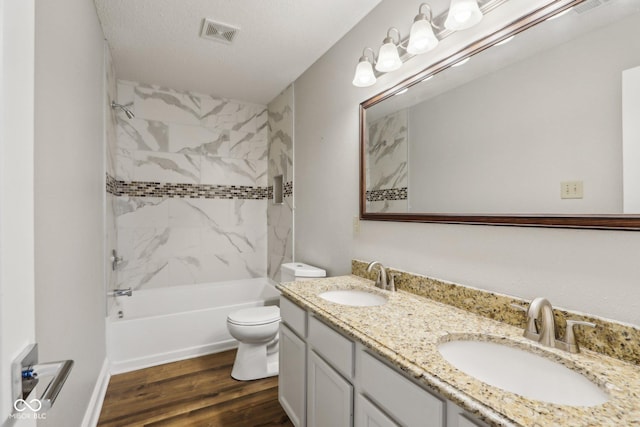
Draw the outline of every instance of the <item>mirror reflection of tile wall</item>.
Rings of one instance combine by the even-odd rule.
[[[375,213],[382,212],[407,212],[408,174],[408,118],[407,109],[403,109],[375,120],[368,124],[368,149],[366,158],[367,164],[366,174],[367,178],[367,212]]]

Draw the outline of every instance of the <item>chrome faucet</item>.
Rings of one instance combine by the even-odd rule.
[[[132,296],[132,289],[130,286],[129,288],[123,289],[114,289],[110,294],[110,295],[115,297],[130,296],[128,297]]]
[[[552,347],[567,351],[573,353],[579,352],[579,347],[574,334],[574,326],[577,325],[596,327],[595,323],[575,320],[566,320],[567,326],[563,341],[556,338],[556,324],[552,305],[546,298],[538,297],[531,302],[528,309],[522,306],[516,304],[512,304],[513,307],[526,312],[527,320],[527,324],[523,336],[534,341],[536,341],[545,346]]]
[[[388,284],[387,272],[384,266],[380,262],[376,261],[373,261],[368,264],[367,268],[367,272],[371,272],[375,266],[379,266],[379,270],[378,275],[375,282],[375,286],[382,289],[387,290]]]
[[[527,331],[525,332],[525,336],[532,332],[532,327],[535,328],[535,334],[533,334],[533,339],[537,338],[537,341],[543,345],[551,347],[555,347],[555,330],[556,328],[554,315],[552,305],[546,298],[538,297],[533,300],[530,304],[527,313]],[[536,322],[542,313],[541,321],[538,329]]]

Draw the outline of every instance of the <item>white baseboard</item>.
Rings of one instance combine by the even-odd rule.
[[[105,358],[98,377],[82,422],[82,427],[94,427],[97,425],[110,378],[109,366],[109,362],[107,358]]]
[[[155,354],[139,358],[120,361],[110,363],[110,374],[114,375],[132,371],[162,364],[215,353],[237,348],[238,342],[234,339],[229,340],[206,345],[162,353]]]

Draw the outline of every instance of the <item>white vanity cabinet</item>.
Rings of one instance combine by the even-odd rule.
[[[358,352],[356,361],[359,392],[375,404],[401,425],[410,426],[441,427],[445,426],[446,402],[442,399],[430,393],[369,353],[361,347]]]
[[[399,425],[395,422],[373,404],[366,398],[359,393],[356,397],[355,412],[355,420],[354,427],[395,427]]]
[[[353,425],[353,402],[354,342],[345,337],[313,316],[309,315],[308,322],[307,350],[308,354],[307,391],[307,427],[348,427]]]
[[[295,427],[306,427],[306,375],[307,369],[306,344],[304,340],[306,336],[306,326],[307,312],[286,299],[281,298],[280,306],[282,321],[280,325],[279,350],[279,382],[278,395],[280,403]]]
[[[447,422],[446,427],[490,427],[486,423],[475,419],[463,409],[458,406],[449,400],[447,403]]]
[[[281,297],[281,317],[279,400],[295,427],[387,427],[396,426],[419,427],[486,427],[483,423],[476,421],[458,406],[429,391],[406,376],[387,362],[372,354],[362,345],[353,341],[285,298]]]
[[[312,350],[309,355],[307,378],[307,427],[347,427],[352,426],[353,402],[353,386]]]

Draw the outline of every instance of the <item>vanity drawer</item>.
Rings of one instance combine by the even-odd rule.
[[[353,365],[354,343],[337,332],[314,317],[310,315],[309,319],[308,342],[314,349],[319,354],[329,362],[336,370],[349,379],[353,378]]]
[[[431,394],[371,355],[364,351],[360,351],[359,355],[357,376],[360,380],[361,392],[366,395],[401,425],[412,426],[443,427],[445,420],[446,402]]]
[[[288,325],[290,329],[304,339],[306,336],[306,328],[307,312],[286,298],[282,296],[280,298],[280,312],[282,321]]]

